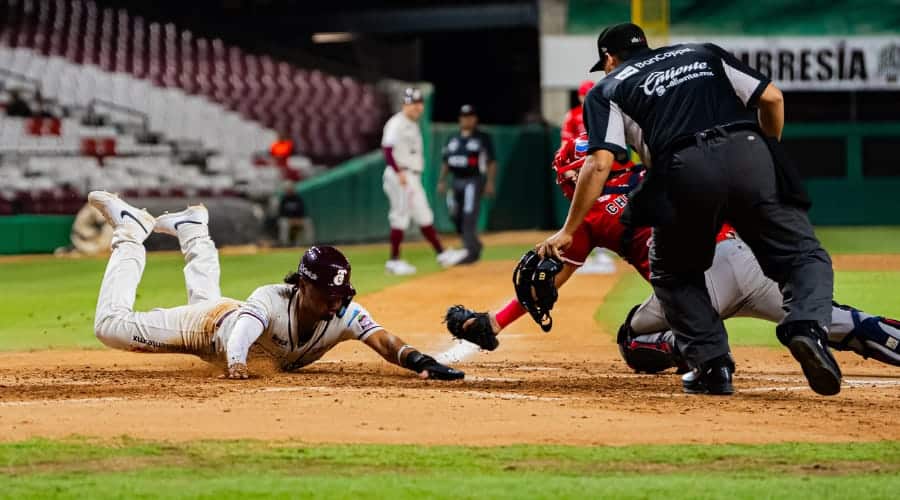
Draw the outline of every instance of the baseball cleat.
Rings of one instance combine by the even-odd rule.
[[[208,210],[203,204],[198,205],[193,205],[182,211],[173,213],[166,213],[158,217],[156,220],[155,232],[178,236],[178,229],[198,225],[208,225],[209,217]]]
[[[726,355],[712,360],[702,368],[689,371],[682,376],[683,389],[685,393],[692,394],[731,395],[734,391],[732,383],[734,367],[730,357]]]
[[[841,382],[841,374],[839,366],[823,344],[820,339],[804,335],[796,335],[790,341],[788,346],[792,355],[800,364],[804,374],[812,390],[821,395],[835,395],[840,392]]]
[[[447,249],[437,255],[437,261],[441,266],[446,268],[454,266],[460,263],[468,257],[468,250],[464,249]]]
[[[837,363],[826,346],[827,334],[815,321],[801,320],[781,324],[776,329],[776,334],[780,341],[789,348],[792,355],[799,363],[811,389],[821,395],[834,395],[840,392],[842,373]]]
[[[385,266],[385,270],[388,274],[399,275],[411,275],[417,272],[416,268],[404,260],[400,259],[391,259],[386,262]]]
[[[121,199],[115,194],[104,191],[91,191],[88,196],[89,203],[103,214],[107,221],[114,229],[127,228],[128,234],[138,241],[143,242],[149,234],[153,231],[157,220],[145,210],[136,208]]]

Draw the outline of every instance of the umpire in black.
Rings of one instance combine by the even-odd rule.
[[[731,223],[755,254],[765,274],[781,286],[787,315],[775,332],[801,366],[812,390],[828,396],[840,392],[841,371],[825,344],[831,317],[833,274],[830,258],[818,241],[806,213],[809,203],[795,169],[788,163],[779,143],[784,121],[783,95],[769,80],[714,44],[685,44],[649,49],[642,29],[634,24],[621,24],[603,30],[597,41],[600,60],[590,71],[605,70],[606,76],[589,92],[584,105],[584,118],[589,137],[589,156],[581,172],[566,224],[562,230],[537,246],[542,254],[554,254],[570,245],[572,235],[592,203],[601,192],[615,154],[624,151],[627,143],[636,149],[650,168],[643,184],[632,194],[625,215],[627,225],[652,226],[651,283],[676,334],[676,345],[694,371],[682,379],[686,393],[732,394],[733,365],[723,322],[711,304],[703,273],[712,263],[716,234],[725,220]]]
[[[451,215],[468,254],[460,263],[472,263],[479,260],[483,246],[478,236],[478,221],[482,196],[493,197],[495,190],[496,165],[493,145],[490,135],[478,129],[478,117],[475,109],[472,105],[466,104],[460,107],[459,118],[459,132],[448,139],[443,151],[443,158],[438,185],[438,193],[446,192],[446,176],[449,170],[453,176],[452,182]]]

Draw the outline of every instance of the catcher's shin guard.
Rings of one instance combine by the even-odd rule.
[[[834,306],[849,312],[853,323],[853,329],[841,338],[833,333],[829,334],[829,346],[836,350],[853,351],[865,358],[872,358],[884,363],[900,367],[900,321],[880,316],[870,316],[863,312],[851,307],[835,303]]]
[[[620,326],[617,338],[617,342],[621,356],[628,366],[637,372],[650,373],[657,373],[672,367],[679,367],[678,373],[688,371],[675,347],[674,334],[669,330],[644,334],[638,334],[632,330],[630,323],[639,306],[635,306],[628,314],[624,323]]]

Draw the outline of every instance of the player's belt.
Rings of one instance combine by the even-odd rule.
[[[228,311],[223,315],[216,321],[215,328],[218,329],[222,324],[227,317],[238,310],[238,308],[235,308]]]
[[[731,132],[742,131],[750,131],[759,132],[759,128],[756,124],[748,122],[737,122],[717,126],[691,134],[682,135],[674,139],[664,150],[669,153],[674,153],[691,146],[695,146],[710,139],[718,137],[727,137]]]

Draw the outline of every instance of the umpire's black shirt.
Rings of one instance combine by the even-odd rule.
[[[583,109],[585,126],[589,135],[589,152],[604,148],[614,153],[624,152],[627,144],[636,149],[646,164],[651,165],[654,157],[660,158],[675,141],[716,126],[740,123],[757,124],[755,108],[760,95],[769,83],[767,78],[744,64],[720,47],[712,44],[681,44],[641,52],[625,61],[602,80],[587,94]]]
[[[465,136],[460,132],[450,138],[443,151],[443,159],[456,178],[463,178],[483,175],[489,163],[494,160],[494,150],[490,135],[475,128],[470,135]]]

